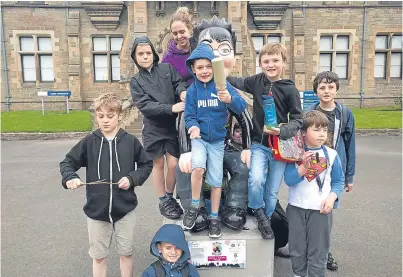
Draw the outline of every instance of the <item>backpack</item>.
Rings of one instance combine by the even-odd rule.
[[[152,265],[154,268],[156,275],[156,277],[165,277],[166,275],[163,265],[162,265],[160,260],[156,260]],[[186,264],[183,268],[180,269],[180,274],[181,272],[182,277],[189,277],[189,264],[187,261]]]

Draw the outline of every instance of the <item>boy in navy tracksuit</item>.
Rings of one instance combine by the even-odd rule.
[[[200,44],[192,53],[186,63],[188,68],[195,77],[194,83],[188,88],[185,106],[185,124],[191,139],[192,153],[192,172],[191,176],[192,192],[192,202],[184,217],[183,222],[184,228],[191,229],[195,224],[198,212],[203,175],[206,170],[207,163],[206,183],[212,187],[211,196],[212,203],[210,221],[209,236],[215,238],[221,236],[221,232],[218,217],[218,213],[221,194],[221,188],[223,172],[224,141],[226,134],[226,130],[225,126],[228,116],[228,108],[234,112],[239,114],[243,112],[246,107],[246,103],[232,86],[227,81],[225,90],[218,91],[213,78],[212,60],[216,57],[210,47],[204,44]]]

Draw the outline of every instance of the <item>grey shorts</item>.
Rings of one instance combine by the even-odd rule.
[[[108,222],[92,219],[87,217],[87,222],[90,248],[89,251],[89,255],[94,259],[100,259],[104,258],[108,255],[113,235],[115,236],[116,242],[116,251],[121,256],[132,256],[134,249],[135,221],[135,214],[134,210],[127,214],[121,219],[113,224]]]

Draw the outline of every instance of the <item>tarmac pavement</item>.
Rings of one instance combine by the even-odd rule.
[[[88,254],[88,239],[85,215],[82,210],[85,199],[85,188],[69,191],[62,188],[58,164],[77,140],[52,140],[48,141],[3,141],[1,145],[2,162],[1,173],[1,217],[1,277],[15,277],[92,276],[91,259]],[[370,137],[357,137],[357,162],[355,184],[353,192],[342,194],[340,209],[334,212],[334,217],[331,252],[339,264],[339,271],[326,276],[361,277],[394,277],[401,276],[402,264],[402,137],[372,136]],[[159,215],[158,204],[150,179],[141,187],[135,189],[139,199],[137,210],[137,237],[135,253],[135,276],[140,276],[143,271],[154,259],[149,252],[149,243],[164,219]],[[282,258],[275,258],[275,277],[292,277],[290,261]],[[108,276],[120,276],[118,255],[112,250],[108,259]],[[287,189],[283,186],[280,193],[280,198],[285,209]],[[85,171],[80,169],[79,174],[84,178]]]

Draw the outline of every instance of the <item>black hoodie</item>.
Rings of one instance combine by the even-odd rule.
[[[159,64],[159,58],[150,40],[146,36],[136,37],[133,46],[131,56],[139,71],[131,80],[130,88],[133,102],[137,108],[141,111],[144,116],[144,125],[151,125],[158,128],[166,128],[159,133],[168,138],[173,138],[177,139],[177,133],[175,125],[177,114],[172,112],[172,106],[178,102],[180,93],[186,90],[186,84],[174,68],[169,64]],[[154,56],[152,69],[148,70],[141,67],[136,60],[135,50],[139,44],[150,44]]]
[[[263,95],[268,95],[271,90],[276,107],[277,119],[278,123],[287,123],[289,124],[280,126],[280,138],[289,138],[295,135],[302,126],[302,111],[299,92],[292,81],[287,79],[284,79],[272,82],[263,73],[244,78],[240,77],[228,77],[227,79],[234,87],[253,95],[253,136],[252,141],[268,146],[268,135],[263,132],[264,123],[263,100]]]
[[[113,140],[109,142],[103,135],[99,128],[78,142],[67,154],[65,158],[60,164],[60,170],[62,177],[62,186],[67,189],[66,182],[72,179],[79,177],[76,171],[83,167],[86,167],[86,183],[102,180],[109,182],[116,183],[123,177],[127,177],[130,182],[130,188],[127,190],[120,189],[116,184],[98,184],[86,185],[86,190],[87,202],[84,206],[84,211],[87,216],[93,219],[109,222],[115,222],[123,217],[137,206],[137,198],[133,188],[142,185],[148,178],[151,173],[153,164],[149,158],[141,144],[136,137],[120,129]]]

